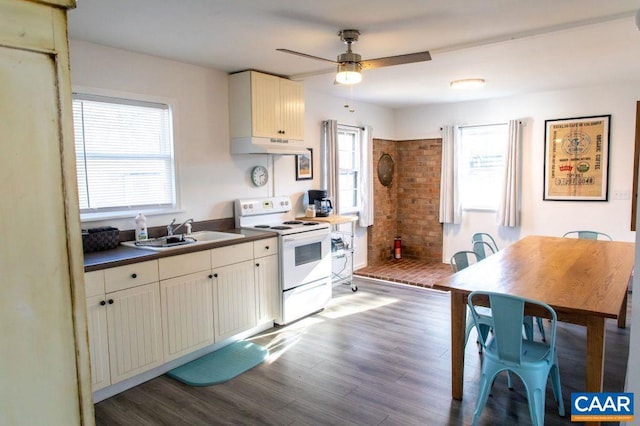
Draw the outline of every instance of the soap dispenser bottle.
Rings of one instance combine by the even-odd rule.
[[[135,218],[135,240],[139,241],[148,240],[148,233],[147,229],[146,218],[143,213],[140,212]]]

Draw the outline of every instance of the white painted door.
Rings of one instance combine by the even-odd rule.
[[[105,294],[100,295],[87,298],[87,319],[89,343],[89,347],[91,359],[91,367],[92,389],[96,391],[110,385],[111,385],[108,346],[107,313]]]
[[[82,277],[79,269],[74,271],[68,257],[78,248],[67,245],[67,212],[75,211],[72,205],[68,211],[64,201],[74,200],[75,188],[67,188],[65,193],[61,153],[74,146],[64,145],[63,136],[68,124],[61,116],[60,105],[65,109],[68,105],[60,100],[58,87],[66,87],[66,74],[58,75],[57,64],[67,58],[66,39],[55,38],[66,29],[65,12],[32,2],[1,1],[0,8],[0,215],[3,225],[0,264],[2,275],[0,306],[0,424],[12,425],[29,424],[80,424],[80,414],[76,343],[74,333],[72,294],[73,275]],[[49,54],[35,52],[41,48],[48,50]]]
[[[219,341],[256,326],[256,294],[254,278],[254,263],[252,259],[244,262],[213,268],[214,299],[214,312],[215,340]]]
[[[208,270],[161,281],[160,285],[163,325],[164,357],[166,362],[208,345],[214,343],[213,321],[212,275]]]
[[[158,282],[106,294],[109,344],[109,353],[112,384],[161,365],[163,361],[161,340],[162,336],[160,308],[160,294]]]
[[[268,321],[272,321],[278,317],[279,299],[280,295],[278,277],[278,255],[271,255],[266,257],[256,258],[255,269],[257,300],[257,323],[260,324]]]
[[[251,72],[251,84],[252,120],[253,136],[258,137],[267,137],[282,138],[283,134],[279,133],[282,129],[280,123],[280,78],[266,74]]]
[[[285,133],[281,136],[286,139],[299,140],[304,140],[304,96],[303,85],[299,82],[291,81],[284,79],[280,79],[281,107],[281,126]]]

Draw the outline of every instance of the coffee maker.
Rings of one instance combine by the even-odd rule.
[[[316,210],[316,217],[326,217],[330,215],[333,208],[331,202],[327,196],[328,195],[326,190],[309,190],[308,193],[309,201],[309,205],[314,205]]]

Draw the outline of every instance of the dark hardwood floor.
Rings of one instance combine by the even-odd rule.
[[[96,421],[98,425],[337,425],[469,425],[471,421],[476,400],[481,357],[477,353],[474,336],[470,337],[465,356],[465,384],[463,401],[452,400],[450,394],[450,362],[449,295],[423,288],[368,281],[358,279],[358,292],[352,293],[348,286],[335,287],[333,303],[322,312],[285,327],[273,328],[250,339],[269,348],[270,356],[267,362],[223,384],[207,387],[191,387],[164,376],[159,377],[95,405]],[[566,411],[570,414],[570,394],[584,390],[585,350],[585,327],[558,323],[558,346],[562,387]],[[507,390],[505,376],[497,379],[481,420],[482,425],[531,425],[524,386],[516,378],[514,391]],[[615,320],[608,320],[604,391],[623,391],[628,355],[629,329],[617,329]],[[571,425],[570,416],[559,417],[549,385],[546,395],[545,425]]]

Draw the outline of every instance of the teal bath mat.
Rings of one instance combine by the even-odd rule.
[[[227,381],[244,372],[262,363],[268,357],[268,350],[262,346],[243,341],[238,341],[223,348],[169,371],[165,374],[188,385],[195,386],[207,386],[220,383]]]

